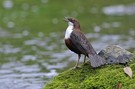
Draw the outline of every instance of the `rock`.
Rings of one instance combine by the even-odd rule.
[[[51,81],[45,85],[43,89],[117,89],[134,89],[135,87],[134,80],[135,82],[135,75],[133,74],[132,76],[132,71],[134,72],[135,70],[135,60],[133,60],[130,62],[132,59],[135,59],[134,56],[133,54],[117,45],[111,45],[109,46],[108,46],[104,49],[99,52],[98,55],[99,55],[107,60],[107,64],[124,64],[130,63],[130,66],[124,68],[124,72],[121,65],[105,65],[99,68],[96,68],[96,69],[89,66],[89,64],[84,65],[77,69],[70,69],[66,71],[65,71],[52,79],[52,81]],[[133,69],[129,71],[129,68],[131,68]],[[131,76],[132,78],[132,79],[129,77],[127,76]]]
[[[122,65],[105,65],[99,68],[93,69],[93,68],[88,65],[90,64],[86,64],[82,66],[81,67],[81,68],[73,70],[74,69],[70,69],[61,73],[57,76],[53,78],[50,82],[45,85],[43,89],[114,89],[119,85],[117,84],[121,84],[122,89],[134,89],[135,87],[134,80],[135,82],[135,75],[133,74],[132,79],[125,74],[123,70]],[[130,67],[131,67],[133,72],[135,71],[135,60],[134,60],[130,63]]]
[[[131,61],[131,59],[135,58],[134,57],[133,54],[128,51],[117,45],[110,45],[108,46],[104,49],[99,52],[98,55],[99,55],[107,60],[107,64],[126,64]]]

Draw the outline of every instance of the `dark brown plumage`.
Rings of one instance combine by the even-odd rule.
[[[75,68],[79,66],[78,65],[81,55],[82,54],[88,57],[89,59],[90,57],[90,63],[92,67],[98,67],[106,63],[106,61],[102,58],[99,56],[98,56],[96,52],[92,46],[89,42],[87,38],[85,36],[80,30],[80,25],[78,21],[76,19],[72,18],[66,18],[66,20],[64,21],[68,22],[69,25],[66,31],[65,36],[65,43],[66,45],[69,49],[77,54],[78,54],[78,61],[75,67]],[[85,57],[84,60],[85,62]]]

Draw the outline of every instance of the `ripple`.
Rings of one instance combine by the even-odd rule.
[[[117,28],[122,26],[123,25],[119,22],[113,22],[109,23],[107,22],[103,22],[101,25],[102,28],[110,29],[111,28]]]
[[[36,56],[30,55],[24,55],[21,60],[23,61],[36,60],[38,58]]]
[[[14,22],[11,22],[11,21],[7,23],[7,27],[9,28],[13,28],[15,26]]]
[[[95,26],[94,29],[95,32],[100,32],[101,28],[99,26]]]
[[[130,29],[129,33],[131,36],[135,36],[135,29]]]
[[[19,72],[20,73],[30,73],[39,72],[40,70],[39,66],[37,65],[29,65],[25,66],[16,67],[12,70]]]
[[[7,74],[12,73],[12,70],[6,70],[8,69],[4,70],[6,69],[1,69],[0,72],[1,76],[3,74]]]
[[[59,74],[55,71],[57,70],[52,69],[48,72],[41,72],[39,67],[41,66],[37,65],[24,65],[23,63],[17,62],[11,62],[1,65],[0,76],[1,74],[0,78],[1,82],[0,80],[0,89],[42,89],[43,86],[46,81],[47,80],[42,80],[42,78],[51,78]]]
[[[55,71],[57,70],[51,69],[49,73],[46,73],[46,76],[50,78],[54,77],[55,76],[59,74]]]
[[[15,53],[13,54],[20,52],[21,50],[21,48],[15,48],[11,45],[7,44],[6,45],[2,45],[4,46],[0,48],[0,53],[8,54]]]
[[[70,52],[66,50],[67,51],[58,52],[60,53],[54,53],[56,54],[52,53],[51,56],[52,58],[61,59],[65,59],[63,58],[69,57],[70,53]]]
[[[17,79],[9,79],[5,78],[7,79],[1,79],[0,84],[0,89],[42,89],[43,85],[43,82],[39,82],[41,81],[37,80],[40,81],[35,83],[31,82],[35,80],[33,80],[29,81],[31,80]]]
[[[135,13],[135,5],[133,4],[127,6],[123,5],[119,5],[113,6],[104,7],[102,10],[104,14],[109,15],[123,16],[124,15],[134,15]]]
[[[99,51],[108,45],[119,45],[126,49],[135,48],[135,45],[131,45],[134,44],[135,44],[135,42],[134,38],[130,36],[120,35],[101,35],[97,34],[94,38],[97,40],[93,42],[92,43],[92,44],[97,51]],[[87,34],[87,36],[88,38],[93,37],[93,34]]]
[[[0,37],[5,37],[3,38],[7,37],[10,37],[11,35],[11,33],[0,27]]]
[[[55,69],[62,69],[66,67],[67,67],[68,62],[67,64],[67,62],[63,62],[61,63],[57,63],[53,64],[43,63],[42,65],[46,67],[48,70]]]
[[[29,31],[25,30],[21,33],[15,33],[10,35],[14,35],[11,37],[16,38],[22,38],[28,36],[29,36],[30,32],[29,34]]]
[[[43,85],[50,79],[58,74],[57,70],[61,70],[67,67],[73,63],[70,63],[76,61],[77,56],[66,47],[63,40],[62,33],[54,33],[56,32],[51,33],[47,36],[45,36],[43,32],[39,32],[38,34],[37,32],[37,37],[31,37],[23,40],[23,45],[28,47],[24,48],[20,48],[14,46],[10,44],[4,44],[3,46],[1,42],[0,47],[0,53],[4,53],[8,55],[14,54],[21,55],[19,58],[15,57],[11,60],[14,60],[14,62],[7,58],[7,60],[9,60],[9,63],[5,63],[1,65],[0,74],[0,89],[5,88],[3,89],[8,89],[12,86],[13,89],[31,89],[33,88],[42,89]],[[94,39],[94,41],[92,40],[91,43],[94,48],[95,48],[97,52],[99,51],[105,47],[110,44],[117,44],[121,46],[126,49],[133,48],[131,47],[135,48],[134,31],[134,29],[130,29],[128,33],[132,35],[126,35],[122,34],[116,35],[112,34],[106,35],[97,33],[100,32],[103,25],[99,26],[95,26],[94,28],[96,33],[89,33],[85,35],[88,39]],[[20,38],[23,38],[30,35],[30,33],[27,29],[19,33],[9,33],[5,31],[7,30],[0,30],[2,32],[6,34],[8,34],[13,38],[10,38],[15,40],[18,38],[14,36],[17,35],[22,37]],[[121,25],[121,23],[117,22],[114,22],[106,24],[112,27],[117,27]],[[28,54],[29,50],[31,53]]]
[[[24,36],[28,36],[29,35],[29,31],[26,30],[22,32],[23,37]]]
[[[47,44],[45,42],[39,39],[31,39],[33,40],[28,40],[24,41],[24,44],[27,45],[36,45],[45,46]]]
[[[4,0],[3,3],[3,7],[7,9],[11,9],[13,6],[13,1],[11,0]]]
[[[38,35],[40,37],[44,37],[44,33],[43,32],[39,32]]]

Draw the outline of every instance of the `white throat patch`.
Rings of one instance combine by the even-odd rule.
[[[73,30],[73,23],[69,22],[68,21],[68,26],[65,33],[65,39],[71,38],[70,37],[70,36]]]

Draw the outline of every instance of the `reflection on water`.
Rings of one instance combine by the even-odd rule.
[[[93,46],[95,46],[95,48],[99,51],[102,49],[100,48],[104,48],[108,45],[114,44],[119,45],[124,48],[126,49],[135,48],[135,45],[132,44],[135,44],[135,42],[134,38],[130,37],[131,36],[119,35],[102,35],[104,36],[99,36],[99,38],[95,41],[93,42]]]
[[[8,42],[0,42],[0,56],[2,56],[0,68],[0,89],[42,89],[43,85],[47,82],[53,77],[57,75],[59,72],[65,68],[70,68],[76,64],[71,62],[76,61],[76,59],[77,55],[68,50],[64,44],[64,39],[63,41],[64,36],[62,34],[64,33],[50,33],[49,36],[44,36],[46,35],[42,32],[38,32],[36,37],[30,37],[32,33],[27,30],[25,30],[19,33],[14,33],[0,27],[0,39],[8,40]],[[122,22],[115,22],[103,22],[100,26],[96,25],[96,26],[92,28],[94,29],[95,33],[90,33],[86,34],[87,38],[92,39],[91,43],[96,50],[97,52],[104,48],[108,45],[110,44],[114,44],[119,45],[126,49],[128,49],[135,48],[135,30],[133,29],[129,29],[129,35],[120,34],[118,35],[110,35],[104,34],[106,35],[102,35],[98,32],[101,32],[103,27],[103,29],[117,28],[122,26]],[[117,5],[119,6],[111,6],[105,7],[102,9],[105,15],[130,15],[135,14],[135,6],[133,5],[126,6],[122,5]],[[36,6],[31,6],[27,3],[23,3],[21,7],[22,11],[18,15],[14,12],[11,16],[11,18],[13,18],[17,17],[17,16],[21,18],[22,22],[27,15],[28,15],[27,10],[29,10],[34,13],[38,13],[39,9],[40,8],[35,5]],[[17,24],[9,19],[10,17],[6,16],[8,17],[3,17],[3,21],[7,26],[9,28],[14,28]],[[13,4],[12,0],[3,0],[3,7],[7,9],[13,8]],[[56,17],[51,19],[52,24],[57,24],[61,21]],[[80,14],[76,11],[72,11],[71,16],[75,17],[79,15]],[[90,10],[91,13],[97,13],[98,9],[95,7]],[[81,13],[83,13],[85,8],[80,6],[78,10]],[[60,13],[64,14],[68,14],[68,10],[63,8],[62,12]],[[41,0],[42,3],[46,3],[49,1],[47,0]],[[15,42],[18,41],[20,42]]]
[[[29,47],[25,49],[22,47],[14,47],[16,46],[9,44],[11,43],[7,44],[4,45],[0,44],[0,53],[7,56],[6,59],[9,61],[2,64],[1,63],[0,72],[0,89],[42,89],[43,85],[50,79],[58,74],[58,70],[62,70],[63,68],[67,68],[67,67],[71,68],[71,66],[69,66],[71,62],[76,61],[76,55],[70,51],[65,47],[63,39],[60,34],[62,33],[51,33],[50,36],[46,37],[45,38],[44,34],[41,32],[38,33],[38,37],[32,38],[30,38],[26,40],[24,40],[23,44],[24,46],[28,46]],[[87,37],[92,39],[96,39],[96,40],[91,42],[95,49],[98,51],[110,44],[117,44],[121,46],[126,49],[135,48],[135,44],[134,35],[135,31],[134,30],[128,31],[130,32],[128,33],[133,35],[129,36],[121,35],[101,35],[98,33],[90,33],[86,34]],[[4,38],[3,37],[7,38],[10,37],[10,38],[15,40],[19,38],[16,37],[17,34],[19,37],[19,34],[21,38],[28,36],[28,34],[31,34],[27,31],[25,31],[21,33],[13,33],[5,32],[5,31],[1,29],[0,31],[6,35],[4,35],[0,36],[0,37]],[[12,55],[11,54],[21,55],[20,59],[15,56],[13,57],[8,57],[8,55]],[[100,27],[96,26],[96,28],[95,26],[96,32],[100,31]],[[26,53],[30,51],[32,51],[32,53]]]
[[[24,55],[21,60],[24,61],[36,60],[38,58],[36,56],[32,55]]]
[[[45,76],[48,80],[48,78],[52,78],[52,77],[57,75],[57,72],[56,71],[52,69],[46,73],[42,72],[40,72],[40,68],[39,65],[35,64],[37,65],[32,64],[34,65],[26,65],[20,62],[9,62],[11,63],[6,63],[1,66],[0,75],[0,89],[42,89],[43,84],[48,81],[43,80]]]
[[[132,4],[128,6],[120,5],[112,6],[104,7],[103,10],[104,14],[109,15],[114,15],[118,16],[127,15],[134,15],[135,13],[135,4]]]
[[[119,22],[113,22],[111,23],[105,22],[101,24],[101,27],[106,28],[116,28],[121,26],[121,23]]]
[[[11,0],[3,0],[3,7],[7,9],[9,9],[13,7],[13,1]]]
[[[12,22],[8,22],[7,26],[8,28],[12,28],[16,25]]]
[[[13,53],[17,53],[21,51],[21,48],[15,48],[11,46],[13,45],[5,44],[7,45],[3,45],[0,49],[0,53],[9,54]]]

